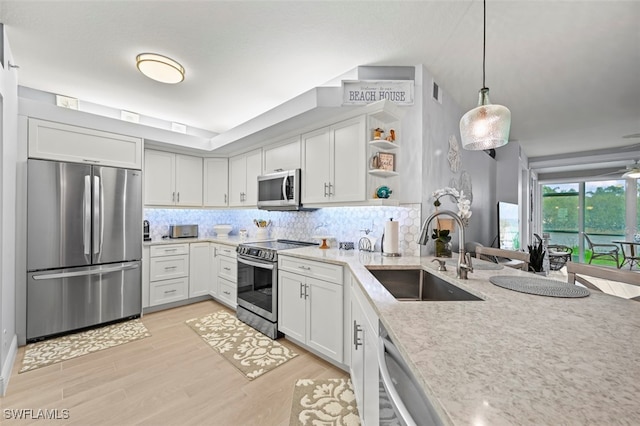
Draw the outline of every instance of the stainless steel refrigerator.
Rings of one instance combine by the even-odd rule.
[[[126,318],[138,317],[141,313],[142,202],[141,171],[101,166],[28,159],[27,287],[27,342]]]

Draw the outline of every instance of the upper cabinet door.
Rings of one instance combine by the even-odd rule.
[[[257,203],[257,178],[262,172],[262,150],[258,149],[247,153],[229,158],[229,206],[255,206]]]
[[[202,206],[203,202],[203,196],[202,189],[203,187],[202,158],[182,155],[176,155],[176,182],[175,186],[176,190],[176,205],[183,206]]]
[[[294,169],[301,168],[301,148],[300,137],[297,136],[293,138],[270,146],[264,149],[264,173],[266,174],[278,171],[290,170]]]
[[[244,155],[232,157],[229,160],[229,206],[242,206],[246,195],[246,159]]]
[[[133,137],[48,121],[30,118],[28,130],[28,158],[35,158],[55,160],[136,169],[142,169],[142,139]]]
[[[206,158],[204,161],[204,194],[203,205],[209,207],[223,207],[228,205],[228,176],[229,170],[228,163],[228,159],[224,158]]]
[[[171,206],[175,204],[175,154],[162,151],[145,150],[144,173],[144,205],[160,205]]]
[[[302,199],[303,203],[324,203],[329,201],[328,194],[328,190],[331,179],[330,175],[331,141],[329,128],[325,128],[305,134],[301,136],[303,151],[302,184]]]
[[[331,202],[365,201],[366,197],[366,133],[366,117],[362,116],[357,118],[339,123],[331,127],[332,151],[331,160],[332,168],[331,173],[333,177],[331,189]]]
[[[247,154],[246,159],[246,196],[244,204],[253,206],[257,205],[257,179],[262,173],[262,150],[256,150]]]

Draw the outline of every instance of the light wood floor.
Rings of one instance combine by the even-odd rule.
[[[69,420],[51,420],[57,424],[105,425],[288,425],[294,384],[299,378],[338,378],[349,377],[347,373],[301,348],[297,348],[300,355],[272,371],[252,381],[247,379],[183,323],[189,319],[205,315],[225,307],[213,301],[206,301],[191,305],[145,315],[142,320],[152,336],[147,338],[18,375],[25,347],[20,348],[6,395],[0,399],[0,424],[47,424],[44,420],[21,421],[7,420],[4,409],[69,409]]]

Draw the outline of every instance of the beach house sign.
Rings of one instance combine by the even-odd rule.
[[[413,105],[414,101],[414,80],[342,80],[343,94],[343,105],[363,105],[386,99],[400,105]]]

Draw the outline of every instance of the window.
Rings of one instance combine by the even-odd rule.
[[[542,230],[550,235],[550,244],[556,244],[565,245],[573,248],[574,252],[573,260],[588,262],[591,257],[591,252],[584,249],[583,243],[580,238],[582,232],[588,233],[594,243],[609,243],[613,240],[624,239],[626,228],[636,228],[637,224],[626,224],[626,199],[625,180],[606,180],[571,183],[547,184],[542,185]],[[613,261],[599,259],[593,262],[615,266]],[[636,199],[636,203],[640,203],[640,191]],[[581,214],[581,205],[584,205],[583,214]],[[637,195],[635,190],[632,195]]]

